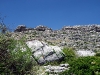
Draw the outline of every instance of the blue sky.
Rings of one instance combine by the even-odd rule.
[[[4,23],[11,28],[14,29],[19,25],[21,25],[23,24],[27,26],[28,27],[35,27],[39,25],[43,25],[49,27],[53,29],[61,29],[63,26],[68,25],[79,25],[96,24],[100,24],[100,0],[0,0],[0,12],[2,17],[5,16],[7,17],[4,19]]]

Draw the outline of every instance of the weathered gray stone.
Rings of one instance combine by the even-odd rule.
[[[35,39],[44,41],[51,45],[56,45],[60,47],[73,47],[78,50],[82,50],[83,49],[85,50],[96,51],[100,50],[100,47],[98,46],[100,43],[100,31],[99,33],[100,29],[100,25],[94,24],[92,25],[82,25],[70,26],[66,26],[64,27],[60,30],[49,30],[50,28],[44,26],[40,26],[42,25],[35,27],[37,28],[30,29],[30,31],[26,31],[25,33],[18,33],[18,35],[19,36],[15,35],[15,38],[18,38],[23,36],[27,38],[28,40]],[[45,55],[46,60],[48,60],[46,57]],[[16,34],[17,34],[17,33],[13,33]]]
[[[43,67],[47,70],[44,71],[51,73],[58,73],[62,72],[66,70],[69,70],[69,64],[61,64],[58,66],[50,66],[52,65],[45,66]]]
[[[92,51],[86,50],[80,50],[76,51],[76,54],[79,56],[94,56],[96,54]]]
[[[43,31],[48,30],[52,30],[52,29],[42,25],[40,25],[35,28],[34,29],[38,31]]]
[[[26,31],[26,26],[24,25],[19,25],[15,30],[14,32],[19,32]]]
[[[43,63],[52,61],[59,60],[63,58],[64,58],[64,54],[61,49],[60,47],[56,46],[51,46],[42,41],[41,42],[37,40],[32,40],[34,41],[30,41],[26,42],[26,43],[31,50],[32,50],[33,54],[33,56],[36,57],[34,58],[38,60],[36,61],[40,64],[44,64]]]

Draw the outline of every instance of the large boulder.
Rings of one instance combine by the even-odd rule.
[[[37,40],[32,40],[34,41],[30,41],[26,42],[27,46],[32,50],[33,54],[33,56],[39,64],[41,64],[52,61],[59,60],[60,60],[64,58],[64,53],[62,51],[60,47],[56,46],[51,46],[42,41],[41,42]]]

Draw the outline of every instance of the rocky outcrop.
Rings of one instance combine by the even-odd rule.
[[[85,31],[89,31],[87,32],[92,31],[100,32],[100,26],[98,25],[92,24],[94,25],[88,25],[80,26],[82,25],[70,26],[65,26],[61,29],[64,30],[77,30],[75,31],[79,30],[84,32]]]
[[[52,29],[42,25],[40,25],[36,27],[35,30],[40,31],[51,30],[52,30]]]
[[[16,32],[20,32],[32,30],[41,31],[46,31],[47,30],[52,31],[52,29],[42,25],[40,25],[35,28],[26,28],[26,26],[24,25],[18,25],[18,27],[13,31]]]
[[[33,54],[33,56],[37,62],[37,63],[42,64],[46,63],[47,62],[58,60],[60,60],[64,58],[64,54],[61,49],[60,47],[56,46],[51,46],[42,41],[43,42],[41,42],[37,40],[32,40],[34,41],[30,41],[26,42],[27,46],[32,50]]]
[[[70,26],[66,26],[64,27],[60,30],[53,30],[45,26],[40,25],[35,28],[30,28],[32,29],[26,28],[27,29],[30,31],[26,31],[23,33],[24,32],[19,33],[15,33],[12,35],[16,35],[13,37],[17,38],[22,36],[27,38],[28,40],[35,39],[44,41],[51,45],[56,45],[60,47],[73,47],[78,50],[82,50],[82,49],[94,51],[97,50],[97,51],[100,50],[100,47],[98,46],[100,43],[100,25],[95,24],[91,25],[82,25]],[[19,26],[18,29],[17,27],[18,31],[22,31],[22,30]]]
[[[13,31],[15,32],[19,32],[26,31],[27,30],[25,25],[20,25]]]

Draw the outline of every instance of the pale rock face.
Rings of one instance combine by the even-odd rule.
[[[60,47],[56,46],[51,46],[42,41],[43,42],[41,42],[37,40],[32,40],[34,41],[30,41],[26,42],[27,46],[31,49],[35,58],[37,59],[38,63],[41,63],[39,64],[44,63],[48,61],[52,61],[62,59],[64,57],[64,53],[62,51]]]
[[[61,64],[58,66],[50,66],[52,65],[45,66],[43,67],[47,70],[44,71],[51,73],[58,73],[62,72],[66,70],[69,70],[69,64]]]
[[[80,56],[94,56],[96,54],[92,51],[82,50],[78,50],[80,51],[77,51],[77,54]]]

